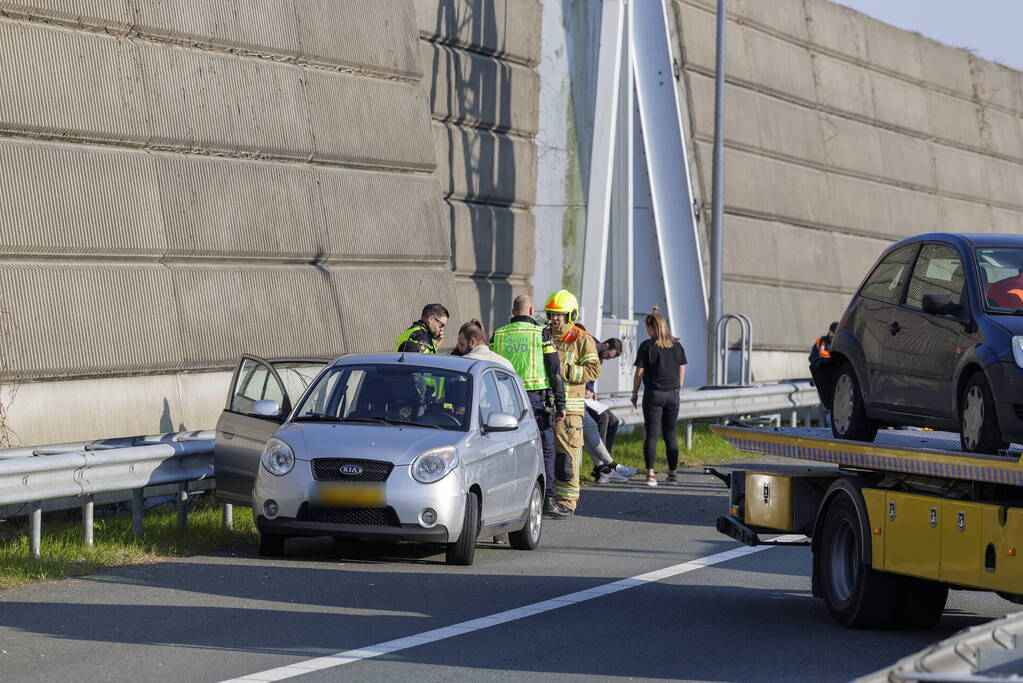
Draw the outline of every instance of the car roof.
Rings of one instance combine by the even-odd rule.
[[[351,354],[340,357],[333,361],[332,366],[352,364],[395,364],[402,362],[412,365],[465,372],[470,370],[474,365],[502,367],[497,364],[473,358],[442,354],[402,353],[388,352],[390,353],[375,353]]]
[[[1023,246],[1023,235],[1000,233],[962,233],[934,232],[911,236],[893,244],[890,248],[896,248],[903,245],[924,241],[934,240],[950,242],[964,247],[1011,246]]]

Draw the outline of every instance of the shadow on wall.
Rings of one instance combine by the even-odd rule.
[[[434,51],[430,93],[431,111],[450,111],[446,129],[449,178],[443,179],[451,230],[452,267],[461,275],[470,277],[476,292],[479,318],[490,331],[496,322],[503,324],[510,310],[514,291],[507,279],[514,269],[516,215],[511,208],[518,196],[514,143],[509,132],[512,126],[511,93],[512,68],[495,53],[493,58],[474,57],[461,50]],[[449,37],[466,36],[473,45],[501,46],[495,4],[490,0],[441,0],[438,4],[435,34]],[[443,73],[448,84],[446,103],[439,103],[438,79]],[[462,310],[464,318],[472,317],[474,311]],[[459,248],[471,251],[471,256],[459,253]],[[461,181],[455,175],[460,173],[465,174]]]

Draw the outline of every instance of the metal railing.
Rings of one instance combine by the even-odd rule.
[[[739,349],[740,355],[740,373],[739,384],[746,385],[752,384],[752,324],[748,316],[744,314],[734,314],[730,313],[722,315],[715,325],[713,342],[715,355],[714,362],[713,383],[717,386],[728,385],[728,358],[729,354],[728,335],[728,329],[731,321],[737,321],[740,327]]]
[[[0,506],[28,504],[30,520],[29,545],[31,554],[36,558],[40,555],[43,502],[58,499],[76,498],[81,500],[84,538],[87,545],[93,544],[93,512],[96,494],[131,491],[133,527],[136,536],[143,536],[142,515],[146,488],[169,485],[177,485],[178,526],[183,530],[187,528],[187,501],[189,483],[213,479],[213,431],[206,431],[98,441],[79,444],[62,444],[13,450],[30,452],[22,455],[9,455],[9,451],[0,452]],[[224,506],[224,524],[231,525],[232,509]]]

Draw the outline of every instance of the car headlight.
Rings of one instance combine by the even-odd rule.
[[[432,483],[440,480],[455,468],[459,461],[457,451],[454,447],[445,447],[429,450],[421,454],[414,459],[410,468],[413,478],[421,483]]]
[[[278,476],[282,476],[288,473],[293,469],[295,462],[295,457],[292,448],[285,442],[276,438],[271,438],[266,444],[261,457],[261,461],[264,468],[271,474]]]
[[[1013,336],[1011,345],[1014,359],[1017,366],[1023,369],[1023,336]]]

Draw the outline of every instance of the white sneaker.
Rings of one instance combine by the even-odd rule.
[[[628,466],[618,463],[614,471],[615,471],[627,478],[631,478],[633,476],[637,473],[637,468]]]
[[[603,473],[597,483],[626,483],[630,481],[629,478],[620,473],[616,468],[606,473]]]

